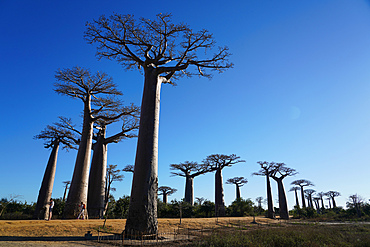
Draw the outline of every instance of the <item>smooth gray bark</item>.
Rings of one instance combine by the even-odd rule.
[[[126,223],[126,232],[133,230],[138,232],[142,232],[148,234],[156,234],[158,231],[157,212],[158,172],[158,141],[159,121],[160,99],[161,80],[155,68],[149,66],[144,69],[145,74],[144,87],[141,108],[141,115],[140,119],[138,140],[137,147],[132,185],[130,203],[128,215]]]
[[[163,203],[166,204],[167,204],[167,193],[163,193]]]
[[[278,184],[278,188],[279,204],[280,218],[285,219],[289,219],[289,213],[288,209],[286,196],[284,187],[283,183],[283,179],[277,178],[274,177],[274,179],[277,183]]]
[[[298,193],[297,195],[297,189],[294,189],[295,195],[296,205],[299,209],[300,206],[299,205]]]
[[[105,142],[105,135],[106,133],[105,128],[102,128],[98,134],[96,143],[94,144],[93,155],[92,159],[89,179],[88,196],[87,200],[89,208],[89,218],[101,218],[104,216],[105,206],[105,187],[106,183],[107,161],[107,146]]]
[[[301,191],[302,205],[303,208],[306,208],[306,205],[304,195],[304,186],[298,185],[301,187]]]
[[[267,172],[266,176],[267,188],[267,194],[268,210],[268,216],[266,217],[273,219],[275,218],[274,210],[273,206],[273,202],[271,189],[270,178],[269,174]]]
[[[64,218],[71,219],[77,218],[79,211],[79,204],[82,202],[86,204],[87,202],[88,183],[90,166],[91,150],[92,144],[93,126],[93,122],[90,116],[91,108],[90,104],[90,100],[86,100],[84,106],[84,114],[83,127],[80,144],[79,145],[76,161],[73,175],[63,214]],[[88,205],[86,205],[85,216],[87,218],[88,209]]]
[[[59,140],[54,140],[52,152],[51,152],[45,171],[42,183],[39,192],[36,206],[34,215],[33,216],[34,219],[48,219],[49,211],[49,203],[51,198],[53,187],[55,175],[57,161],[57,157],[59,148]]]
[[[234,184],[236,185],[236,199],[240,199],[241,197],[240,192],[240,188],[238,184]]]
[[[223,191],[222,174],[222,169],[217,169],[215,175],[215,210],[216,216],[225,216],[225,210],[224,195]]]
[[[194,205],[193,193],[194,189],[193,185],[194,179],[194,177],[190,176],[186,176],[185,189],[185,202],[187,202],[192,205]]]

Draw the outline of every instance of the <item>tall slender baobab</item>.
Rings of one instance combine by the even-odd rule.
[[[167,204],[167,198],[170,194],[171,195],[177,191],[177,189],[166,186],[162,186],[157,189],[161,192],[157,195],[162,195],[163,197],[163,203]]]
[[[226,185],[227,184],[235,184],[236,188],[236,199],[240,199],[241,198],[240,191],[240,187],[241,187],[249,181],[243,177],[233,177],[235,178],[231,178],[227,179]]]
[[[321,201],[321,208],[324,209],[325,209],[324,201],[323,198],[325,195],[325,193],[324,192],[320,192],[317,194]]]
[[[341,196],[341,194],[339,192],[335,191],[329,191],[325,193],[327,197],[331,198],[332,200],[332,207],[334,208],[338,207],[336,206],[335,197]]]
[[[271,178],[272,178],[276,181],[278,185],[278,189],[279,205],[280,218],[287,219],[289,219],[289,215],[288,206],[287,202],[286,195],[283,183],[283,179],[287,177],[288,176],[293,176],[299,173],[294,169],[290,168],[289,168],[283,163],[276,163],[275,162],[273,171],[271,174]]]
[[[301,197],[302,203],[302,207],[305,208],[306,206],[304,195],[304,187],[309,186],[314,186],[314,185],[311,181],[303,179],[298,179],[300,180],[296,180],[292,182],[291,181],[291,185],[296,185],[300,187],[301,191]]]
[[[221,72],[233,66],[228,61],[229,54],[227,47],[219,47],[213,55],[207,55],[215,45],[215,41],[210,33],[206,30],[195,32],[184,24],[173,24],[171,14],[158,14],[156,20],[141,18],[137,21],[132,15],[113,14],[109,17],[102,16],[98,19],[86,24],[87,28],[84,36],[88,42],[97,44],[97,57],[117,60],[125,69],[138,69],[143,71],[144,77],[144,87],[141,108],[140,124],[132,188],[131,192],[129,212],[126,224],[126,230],[133,230],[153,234],[158,232],[157,211],[157,198],[158,180],[157,176],[158,164],[158,140],[160,95],[161,83],[173,84],[172,80],[184,75],[189,76],[195,75],[211,77],[205,70],[209,69]],[[202,54],[201,51],[208,51]]]
[[[256,162],[261,166],[261,169],[257,172],[256,172],[251,175],[265,176],[266,178],[267,198],[268,209],[267,213],[267,217],[273,219],[275,218],[274,210],[273,205],[272,193],[271,191],[270,176],[273,171],[275,162],[274,164],[273,162],[270,163],[266,161],[258,161],[260,162]]]
[[[313,208],[314,208],[313,204],[313,200],[312,196],[316,191],[312,189],[306,189],[305,192],[306,196],[307,194],[308,203],[308,207]]]
[[[186,181],[185,182],[185,195],[184,199],[186,203],[187,202],[192,205],[194,204],[194,178],[198,176],[206,173],[211,171],[211,167],[205,164],[198,164],[197,162],[193,162],[185,161],[185,162],[177,164],[172,164],[170,165],[170,169],[174,171],[170,173],[174,176],[178,176],[185,177]]]
[[[83,120],[81,136],[72,179],[64,211],[64,218],[75,218],[79,211],[78,205],[82,202],[87,203],[88,182],[93,132],[93,123],[100,120],[110,121],[119,118],[127,112],[120,113],[118,112],[113,116],[107,117],[107,112],[114,112],[121,108],[121,102],[114,97],[122,95],[122,93],[116,89],[116,86],[107,74],[98,72],[92,75],[89,70],[79,67],[74,67],[69,69],[58,70],[55,76],[58,81],[54,84],[56,93],[68,96],[72,98],[81,100],[83,103]]]
[[[138,127],[138,108],[132,105],[121,110],[122,112],[126,111],[128,114],[121,117],[123,122],[121,131],[109,137],[106,137],[106,127],[115,121],[98,121],[98,126],[97,127],[99,130],[96,136],[96,141],[93,145],[93,154],[89,178],[88,191],[88,198],[89,216],[92,218],[102,218],[106,212],[107,204],[105,195],[106,193],[106,187],[107,155],[107,147],[109,143],[117,143],[123,139],[137,137],[137,136],[134,132]]]
[[[223,188],[222,174],[222,170],[226,167],[229,167],[233,165],[241,162],[245,162],[246,161],[240,159],[240,157],[235,155],[235,154],[228,155],[218,154],[214,154],[207,156],[203,161],[203,163],[213,171],[217,171],[215,173],[215,212],[216,216],[225,216],[225,206]]]
[[[67,194],[68,189],[71,182],[72,181],[63,181],[64,186],[65,190],[64,188],[63,200],[61,201],[65,202]]]
[[[75,149],[74,145],[78,142],[74,133],[66,129],[58,127],[55,123],[53,126],[48,125],[41,133],[35,136],[34,139],[41,139],[45,140],[44,145],[45,148],[50,148],[52,149],[45,171],[41,186],[39,192],[34,215],[32,217],[36,219],[41,218],[46,219],[49,214],[49,209],[48,204],[51,198],[55,176],[58,151],[61,144],[64,149],[68,150],[71,149]],[[40,215],[40,211],[44,209],[43,215]]]
[[[292,186],[294,187],[291,187],[289,191],[292,192],[290,191],[294,191],[295,193],[296,207],[298,208],[300,207],[299,202],[297,190],[298,190],[301,188],[297,186]]]

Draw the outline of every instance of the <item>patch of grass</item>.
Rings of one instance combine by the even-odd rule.
[[[298,225],[285,227],[259,229],[248,231],[246,231],[235,229],[231,231],[216,231],[211,235],[203,239],[202,242],[198,243],[198,246],[252,246],[282,246],[313,246],[370,246],[370,225],[337,225],[333,226],[323,225]]]

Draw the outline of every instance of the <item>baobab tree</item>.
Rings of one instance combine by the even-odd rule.
[[[170,173],[174,176],[178,176],[185,177],[185,194],[184,201],[192,205],[194,204],[193,193],[194,195],[194,178],[200,175],[202,175],[208,172],[212,171],[210,166],[206,164],[198,164],[197,162],[193,162],[185,161],[185,162],[177,164],[172,164],[170,165],[170,169],[174,171]]]
[[[222,170],[226,167],[229,167],[233,165],[241,162],[245,162],[246,161],[240,159],[240,157],[234,154],[229,155],[217,154],[213,154],[208,156],[203,160],[203,163],[213,171],[217,171],[215,173],[215,212],[216,216],[225,216],[225,206],[223,188],[222,174]]]
[[[296,180],[292,182],[291,181],[291,185],[296,185],[300,187],[301,191],[301,197],[302,203],[302,207],[305,208],[306,206],[304,195],[304,187],[309,186],[314,186],[314,185],[311,181],[303,179],[298,179],[300,180]]]
[[[74,133],[66,129],[59,127],[54,123],[54,125],[49,125],[39,134],[34,137],[34,139],[44,139],[44,147],[52,150],[48,160],[41,186],[39,192],[34,215],[32,217],[36,219],[40,218],[46,219],[49,214],[49,209],[48,205],[50,201],[52,193],[53,188],[56,169],[58,152],[60,146],[61,144],[62,148],[67,150],[72,149],[76,149],[75,145],[78,141]],[[45,209],[41,217],[40,213],[44,209]]]
[[[297,186],[292,186],[294,187],[291,187],[289,191],[292,192],[290,191],[294,191],[295,194],[296,206],[298,208],[300,207],[299,202],[297,190],[298,190],[301,188]]]
[[[196,197],[195,199],[197,204],[201,206],[206,199],[203,197]]]
[[[121,112],[127,111],[127,115],[121,117],[123,123],[121,129],[121,131],[106,138],[106,129],[108,125],[113,123],[117,120],[109,121],[100,120],[96,122],[97,124],[96,128],[99,130],[95,137],[96,141],[93,145],[93,154],[89,178],[88,191],[88,200],[89,214],[90,218],[102,218],[106,210],[105,192],[107,164],[107,146],[111,143],[117,143],[124,139],[127,139],[137,137],[135,130],[138,129],[138,116],[139,110],[136,106],[132,105],[121,110]]]
[[[363,204],[364,203],[364,199],[360,196],[356,194],[352,195],[350,195],[348,199],[346,207],[347,206],[349,208],[355,208],[356,212],[358,217],[361,217],[361,212],[360,208]]]
[[[308,203],[308,207],[314,208],[313,205],[313,201],[312,196],[316,191],[312,189],[306,189],[305,192],[306,196],[307,194]]]
[[[320,197],[314,197],[312,198],[314,203],[315,203],[316,209],[318,212],[320,209],[320,199],[321,201]]]
[[[332,202],[332,207],[334,208],[338,207],[336,206],[335,197],[341,196],[341,194],[339,192],[335,191],[329,191],[325,193],[327,197],[331,198]]]
[[[273,171],[270,176],[276,181],[278,185],[278,189],[279,205],[280,218],[287,219],[289,219],[289,215],[288,206],[287,202],[286,195],[283,183],[283,179],[287,177],[288,176],[293,176],[299,173],[294,169],[290,168],[289,168],[283,163],[275,163],[273,167]]]
[[[79,211],[78,206],[81,202],[87,203],[88,182],[93,132],[93,123],[99,120],[111,121],[119,118],[127,112],[117,112],[117,109],[121,109],[121,101],[115,97],[123,94],[115,88],[116,86],[111,78],[107,74],[98,72],[93,74],[87,69],[79,67],[74,67],[70,69],[61,69],[57,71],[55,77],[58,81],[54,84],[55,88],[54,91],[62,95],[68,96],[74,99],[80,99],[83,103],[83,120],[81,136],[72,179],[64,211],[64,218],[75,218]],[[107,113],[115,112],[115,116],[107,116]]]
[[[236,199],[240,199],[241,198],[240,191],[240,187],[241,187],[249,181],[243,177],[233,177],[235,178],[231,178],[227,179],[226,185],[227,184],[235,184],[236,188]]]
[[[68,189],[71,182],[72,181],[63,181],[64,186],[65,190],[64,188],[63,200],[61,201],[65,202],[67,194]]]
[[[261,168],[258,172],[252,173],[252,175],[263,176],[267,177],[266,178],[267,198],[268,209],[268,213],[267,217],[273,219],[275,218],[274,210],[273,205],[272,193],[271,191],[270,176],[274,169],[274,164],[276,163],[272,162],[270,163],[266,161],[258,161],[260,162],[256,162],[261,166]]]
[[[316,195],[320,198],[321,202],[321,208],[324,209],[325,208],[324,203],[323,196],[324,198],[325,194],[324,192],[320,192]]]
[[[171,195],[177,191],[177,189],[166,186],[162,186],[157,189],[161,192],[157,195],[162,195],[163,197],[163,203],[167,204],[167,198],[170,194]]]
[[[173,84],[173,80],[185,75],[189,77],[195,75],[211,78],[211,74],[207,70],[222,72],[233,66],[228,60],[229,55],[227,47],[219,47],[213,55],[208,55],[215,45],[215,41],[211,34],[206,30],[195,32],[184,24],[173,24],[171,14],[158,14],[156,20],[141,18],[137,21],[132,15],[113,14],[109,17],[102,16],[98,19],[86,24],[85,39],[91,44],[97,44],[97,57],[115,60],[128,70],[136,68],[143,71],[144,79],[144,87],[142,99],[139,131],[133,179],[131,193],[129,211],[126,223],[126,231],[133,230],[153,234],[158,232],[157,211],[157,199],[158,179],[157,175],[158,165],[158,140],[160,97],[161,84]],[[205,50],[208,53],[200,53]]]

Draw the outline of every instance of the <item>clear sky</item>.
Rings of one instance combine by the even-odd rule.
[[[184,178],[170,176],[169,164],[187,161],[201,161],[208,155],[217,153],[238,155],[247,162],[223,169],[225,202],[229,205],[235,198],[235,186],[224,184],[227,178],[243,176],[250,181],[241,189],[242,197],[254,199],[259,196],[266,197],[265,178],[250,176],[259,169],[258,161],[283,162],[300,173],[284,180],[286,192],[291,187],[290,182],[296,179],[309,179],[316,185],[313,189],[319,191],[337,190],[343,195],[337,199],[337,205],[344,206],[348,196],[357,193],[368,200],[370,180],[370,5],[369,1],[327,0],[296,0],[196,1],[108,1],[86,0],[80,1],[2,0],[0,4],[0,39],[1,125],[0,198],[13,194],[22,195],[21,201],[36,202],[38,193],[50,151],[43,148],[43,141],[32,138],[48,125],[57,121],[59,116],[70,117],[81,128],[82,102],[58,95],[53,90],[54,77],[56,69],[80,66],[111,75],[124,94],[123,98],[126,103],[140,104],[144,78],[139,71],[125,71],[115,61],[97,60],[95,56],[95,46],[87,44],[83,37],[86,22],[111,13],[131,14],[136,17],[154,18],[157,13],[172,13],[174,22],[185,22],[195,30],[206,29],[213,33],[219,45],[227,45],[233,55],[230,59],[236,66],[222,74],[214,74],[212,80],[197,77],[178,80],[177,86],[163,85],[161,95],[159,150],[159,185],[179,189],[170,199],[181,199],[184,195]],[[63,181],[71,180],[77,151],[66,152],[60,149],[53,194],[57,198],[63,196]],[[134,162],[136,143],[135,139],[108,146],[108,163],[123,167]],[[214,202],[214,172],[195,178],[195,197],[203,197]],[[112,194],[117,198],[130,194],[132,174],[125,174],[124,181],[113,184],[118,190]],[[294,205],[294,193],[287,192],[289,207]],[[272,182],[274,199],[277,198],[276,182]],[[115,126],[108,128],[108,136],[118,130]]]

